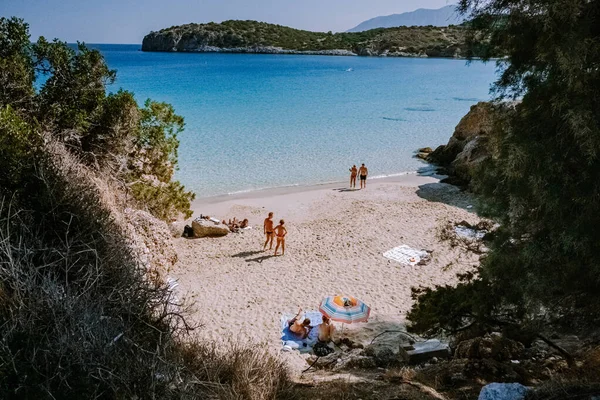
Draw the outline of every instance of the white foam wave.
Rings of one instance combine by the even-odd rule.
[[[298,183],[294,183],[292,184],[288,184],[276,186],[270,186],[257,188],[253,188],[236,191],[230,192],[227,193],[228,196],[232,196],[249,193],[275,189],[281,188],[302,186]]]

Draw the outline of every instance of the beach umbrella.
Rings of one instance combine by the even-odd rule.
[[[349,324],[359,322],[365,322],[368,320],[371,308],[361,301],[351,296],[337,295],[326,297],[321,303],[319,309],[322,314],[325,315],[334,321]]]

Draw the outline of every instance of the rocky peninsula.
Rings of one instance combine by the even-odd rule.
[[[461,26],[437,27],[430,26],[420,27],[403,27],[375,29],[364,32],[328,33],[306,31],[263,22],[230,20],[221,23],[191,24],[175,26],[150,33],[143,38],[142,51],[157,52],[213,52],[236,53],[288,54],[352,56],[411,57],[437,57],[460,58],[468,56],[465,41],[465,28]]]

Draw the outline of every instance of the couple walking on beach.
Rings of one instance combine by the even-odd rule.
[[[368,173],[368,170],[364,163],[363,163],[359,169],[357,169],[356,165],[352,165],[354,166],[349,170],[351,172],[350,183],[350,187],[355,189],[356,185],[356,179],[357,175],[360,175],[360,187],[361,189],[366,188],[366,181]]]
[[[268,217],[264,221],[264,233],[266,237],[265,243],[263,247],[263,251],[265,251],[267,244],[270,244],[269,250],[272,250],[273,240],[276,236],[277,240],[274,255],[277,256],[277,252],[280,246],[281,246],[282,251],[281,255],[284,255],[285,251],[285,236],[287,235],[287,231],[284,226],[285,222],[282,218],[278,224],[274,229],[273,216],[273,212],[269,212]]]

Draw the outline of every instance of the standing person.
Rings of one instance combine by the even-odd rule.
[[[272,250],[273,241],[274,237],[273,220],[273,212],[269,212],[268,216],[264,221],[264,233],[266,237],[266,239],[265,243],[263,247],[263,251],[267,250],[266,249],[267,244],[271,243],[270,244],[269,250]]]
[[[350,188],[355,188],[356,186],[356,179],[358,171],[356,165],[352,165],[354,166],[350,169],[348,170],[351,172],[350,183]]]
[[[368,170],[364,163],[363,163],[358,171],[360,176],[360,187],[361,189],[366,188],[366,181],[368,173]]]
[[[285,227],[284,226],[285,223],[283,219],[282,219],[277,227],[275,227],[275,232],[277,239],[277,241],[274,255],[276,256],[278,250],[281,244],[282,251],[282,255],[284,255],[285,251],[285,236],[287,235],[287,231]]]

